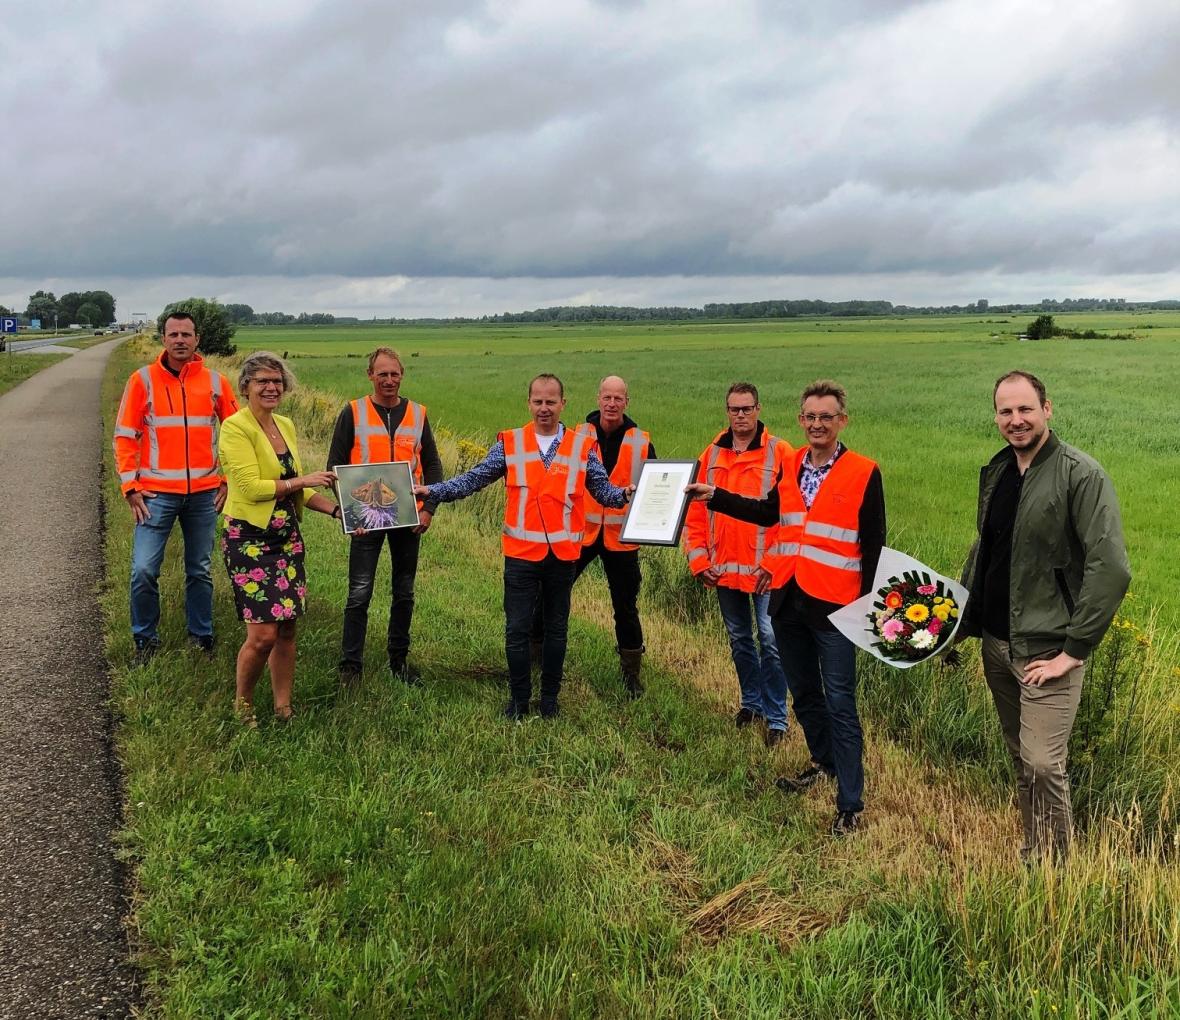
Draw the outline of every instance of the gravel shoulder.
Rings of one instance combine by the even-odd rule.
[[[0,396],[0,686],[0,1018],[128,1016],[138,997],[123,920],[128,908],[123,870],[115,859],[112,839],[121,819],[122,779],[112,747],[109,688],[97,594],[103,572],[101,494],[103,428],[100,398],[103,369],[118,340],[77,352]]]

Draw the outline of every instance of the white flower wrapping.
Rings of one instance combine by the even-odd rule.
[[[912,557],[895,549],[883,548],[871,592],[831,614],[829,619],[837,629],[856,645],[895,668],[906,669],[951,650],[968,598],[968,591],[956,581],[939,574]],[[920,660],[908,661],[892,659],[882,654],[874,645],[881,640],[866,620],[868,615],[874,612],[874,605],[880,598],[876,592],[888,584],[891,578],[899,577],[908,571],[928,574],[933,582],[941,581],[951,595],[955,598],[959,611],[950,634],[937,651]],[[926,632],[922,632],[930,644],[935,640]],[[916,640],[913,647],[922,648]]]

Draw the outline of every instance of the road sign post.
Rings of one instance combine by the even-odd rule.
[[[4,316],[0,318],[0,339],[9,350],[10,356],[13,352],[12,345],[8,338],[9,334],[14,335],[18,334],[19,324],[18,319],[14,316]]]

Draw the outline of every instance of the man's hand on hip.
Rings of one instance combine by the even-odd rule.
[[[1065,675],[1071,670],[1083,664],[1084,660],[1079,659],[1062,652],[1052,659],[1044,660],[1038,660],[1028,663],[1024,668],[1023,683],[1029,686],[1039,687],[1048,681],[1056,679]]]
[[[133,490],[125,494],[125,498],[132,513],[136,524],[142,524],[149,520],[151,516],[146,500],[154,499],[156,494],[148,492]]]

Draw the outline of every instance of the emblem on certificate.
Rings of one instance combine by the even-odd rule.
[[[697,479],[698,461],[649,460],[644,463],[620,533],[620,541],[625,543],[675,546],[678,542],[691,497],[684,492],[685,487]]]
[[[413,492],[413,480],[409,461],[338,465],[332,469],[337,475],[337,496],[342,509],[341,522],[345,534],[352,534],[358,529],[376,531],[416,526],[419,522],[417,504]]]

